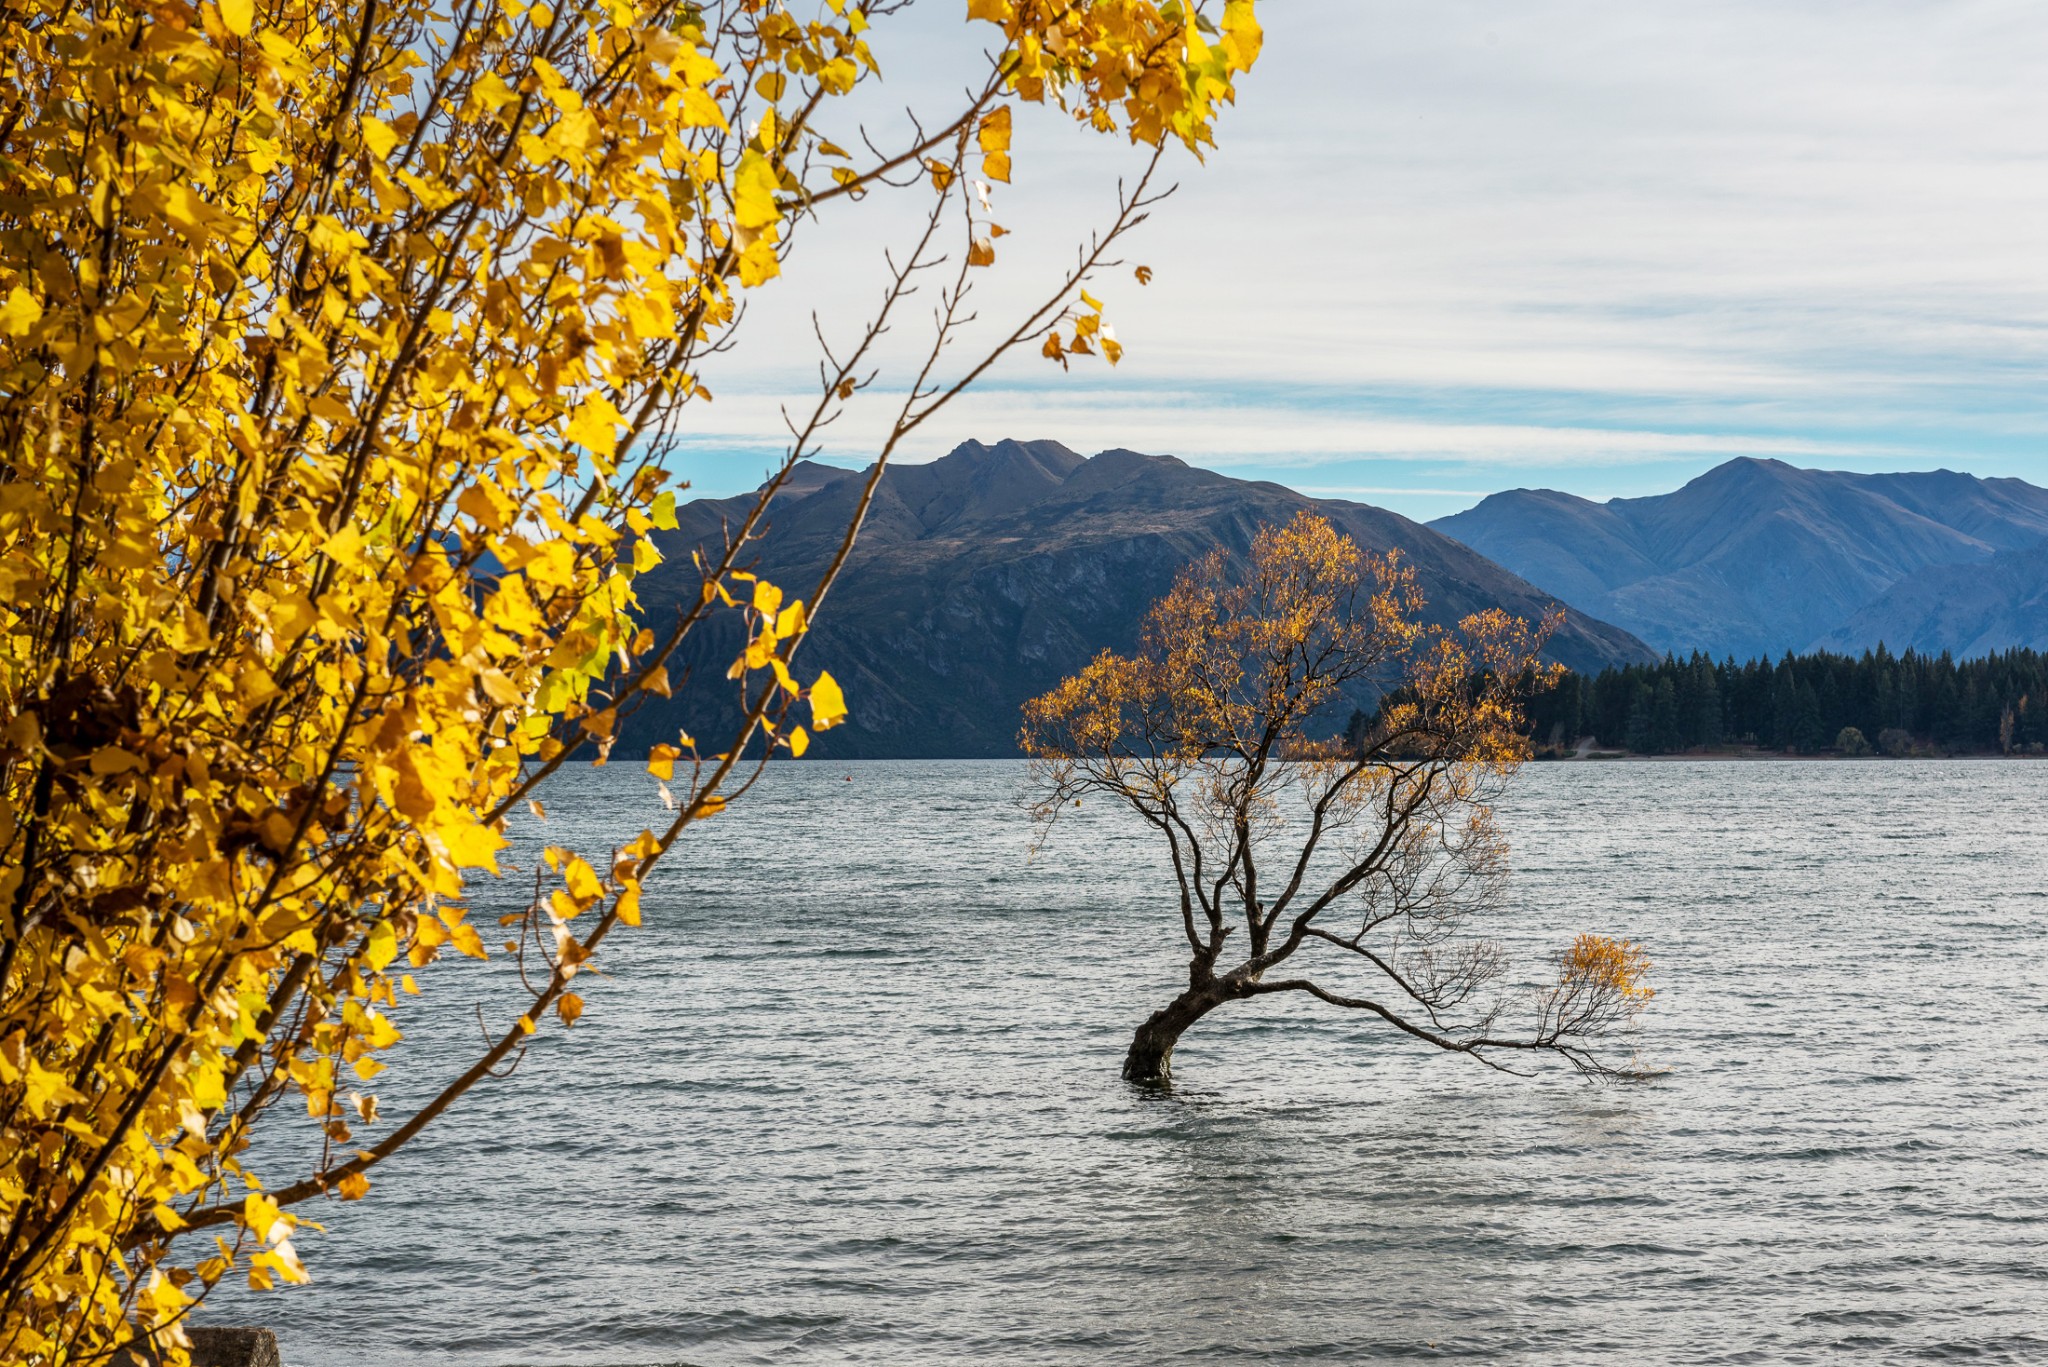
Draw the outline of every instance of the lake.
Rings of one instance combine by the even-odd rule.
[[[403,1364],[1149,1364],[1463,1359],[1483,1363],[2048,1362],[2048,762],[1572,763],[1529,766],[1502,809],[1514,847],[1513,903],[1498,936],[1529,962],[1589,929],[1646,940],[1660,993],[1629,1045],[1666,1072],[1646,1085],[1593,1084],[1554,1064],[1529,1079],[1504,1076],[1316,1002],[1232,1003],[1183,1039],[1171,1096],[1138,1092],[1117,1077],[1131,1029],[1185,979],[1185,953],[1159,850],[1134,821],[1085,807],[1033,858],[1019,763],[780,764],[753,796],[684,840],[639,929],[617,932],[574,1032],[548,1027],[513,1076],[481,1087],[377,1176],[365,1203],[300,1208],[331,1231],[300,1236],[313,1287],[221,1296],[206,1320],[272,1324],[297,1367]],[[380,1089],[388,1117],[477,1048],[476,1000],[496,1025],[510,1014],[487,966],[429,970]],[[588,849],[626,838],[662,814],[637,764],[570,772],[548,790],[547,837]]]

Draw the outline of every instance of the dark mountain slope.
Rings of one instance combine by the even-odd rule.
[[[1749,657],[1807,648],[1898,582],[1933,567],[1981,562],[2048,537],[2048,491],[2014,479],[1984,480],[1952,472],[1870,475],[1800,469],[1775,461],[1742,458],[1717,467],[1669,495],[1597,503],[1552,491],[1517,490],[1492,496],[1472,509],[1430,524],[1590,614],[1622,626],[1660,650]]]
[[[1313,505],[1370,551],[1400,547],[1417,569],[1434,620],[1446,621],[1495,604],[1530,618],[1542,615],[1554,601],[1465,547],[1395,514],[1361,504],[1312,500],[1275,484],[1246,482],[1189,467],[1177,459],[1115,449],[1086,460],[1054,442],[968,443],[930,465],[893,468],[885,475],[860,540],[803,655],[801,674],[829,667],[845,686],[853,719],[833,737],[831,752],[844,757],[1013,755],[1021,704],[1108,647],[1129,648],[1143,614],[1182,566],[1219,544],[1241,553],[1257,530]],[[861,488],[862,476],[807,465],[799,488],[811,491],[778,503],[756,567],[792,595],[807,597],[838,542]],[[667,565],[641,581],[641,603],[653,622],[696,591],[689,548],[720,542],[722,521],[742,515],[750,499],[696,502],[679,511],[680,529],[661,535]],[[639,718],[624,743],[642,748],[716,709],[737,638],[722,630],[694,640],[691,679],[670,703]],[[1647,659],[1648,649],[1627,634],[1574,612],[1554,642],[1553,656],[1577,669]]]
[[[1932,568],[1904,578],[1815,644],[1818,648],[1848,653],[1864,649],[1867,642],[1882,641],[1897,653],[1909,649],[1933,656],[1946,650],[1958,659],[1969,659],[2017,647],[2048,651],[2048,541],[2025,549],[2002,551],[1985,562]]]

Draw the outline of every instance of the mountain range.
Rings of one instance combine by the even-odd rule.
[[[1845,653],[1859,652],[1878,640],[1930,654],[1946,651],[1961,660],[2017,647],[2048,651],[2048,541],[2028,547],[2001,551],[1986,560],[1923,570],[1900,581],[1817,643],[1822,648]]]
[[[1803,469],[1774,460],[1742,458],[1727,462],[1669,494],[1598,502],[1550,490],[1510,490],[1430,525],[1589,615],[1625,629],[1661,652],[1745,659],[1820,648],[1856,652],[1884,642],[1894,650],[1971,654],[2048,640],[2048,491],[2016,478],[1984,479],[1954,472],[1867,474]]]
[[[1086,458],[1054,441],[965,443],[934,463],[888,468],[851,557],[804,651],[801,674],[828,667],[844,686],[851,716],[830,747],[836,756],[956,757],[1014,755],[1020,704],[1084,665],[1102,648],[1130,648],[1144,614],[1182,567],[1218,545],[1242,553],[1257,530],[1312,506],[1369,551],[1401,549],[1428,598],[1427,616],[1442,623],[1493,605],[1535,619],[1557,606],[1556,600],[1458,541],[1393,513],[1360,503],[1312,499],[1276,484],[1237,480],[1164,457],[1117,449]],[[806,596],[837,547],[862,486],[861,473],[806,462],[776,504],[747,565],[795,596]],[[735,623],[724,621],[692,634],[675,696],[637,715],[621,743],[641,749],[733,706],[724,670],[739,649]],[[679,528],[656,535],[666,562],[636,581],[644,615],[653,624],[698,593],[691,551],[721,549],[725,530],[752,505],[750,496],[692,502],[679,510]],[[1642,640],[1569,608],[1549,653],[1576,670],[1654,659]]]

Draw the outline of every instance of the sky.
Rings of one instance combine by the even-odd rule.
[[[2037,55],[2048,48],[2048,8],[2028,2],[1537,0],[1264,0],[1265,50],[1203,164],[1182,153],[1167,159],[1176,189],[1095,288],[1127,351],[1118,367],[1014,355],[912,437],[897,459],[933,460],[965,439],[1053,438],[1085,454],[1123,446],[1428,520],[1506,488],[1546,486],[1597,499],[1664,492],[1738,454],[1848,470],[1954,469],[2048,482],[2048,98]],[[813,322],[842,345],[879,289],[881,253],[921,212],[926,191],[910,188],[829,212],[805,228],[783,278],[752,294],[741,342],[704,375],[714,393],[674,459],[700,495],[753,487],[783,448],[779,411],[816,390]],[[999,261],[975,276],[984,328],[1010,321],[1108,212],[1136,153],[1036,110],[1018,123],[1013,184],[994,188]],[[860,109],[879,139],[902,125],[901,106],[935,110],[961,85],[984,41],[954,0],[923,0],[872,33],[886,79]],[[865,466],[902,390],[918,329],[908,320],[891,336],[881,376],[827,435],[825,460]]]

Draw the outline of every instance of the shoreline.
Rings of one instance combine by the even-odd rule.
[[[1648,755],[1619,751],[1586,751],[1532,756],[1531,763],[1614,762],[1685,762],[1744,763],[1748,762],[1847,763],[1876,763],[1946,761],[2045,761],[2048,755],[1995,753],[1973,751],[1950,754],[1916,754],[1901,756],[1870,755],[1854,756],[1831,753],[1804,754],[1753,749],[1740,751],[1711,751]]]

